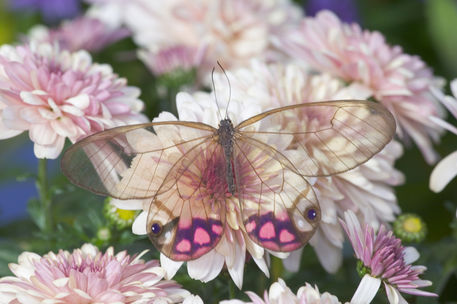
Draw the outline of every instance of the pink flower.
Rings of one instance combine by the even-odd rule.
[[[180,303],[190,295],[188,291],[181,289],[180,285],[173,281],[163,280],[165,270],[161,268],[157,260],[145,262],[140,258],[145,252],[133,257],[129,256],[125,250],[115,255],[112,246],[103,254],[94,245],[86,244],[79,249],[75,249],[72,253],[61,250],[56,254],[50,252],[42,257],[34,253],[24,252],[18,257],[18,264],[9,264],[10,269],[15,276],[0,278],[0,292],[3,303],[66,303],[70,304],[83,303],[151,303],[156,301],[166,303]]]
[[[61,49],[68,50],[72,52],[85,49],[90,52],[97,52],[109,45],[128,36],[129,34],[128,30],[121,28],[112,28],[101,21],[94,18],[84,16],[73,20],[64,22],[61,26],[55,29],[49,29],[44,26],[36,26],[31,30],[28,39],[40,42],[45,42],[53,44],[58,43]]]
[[[340,222],[349,238],[357,258],[363,266],[364,272],[366,273],[359,286],[355,296],[359,294],[370,294],[372,299],[376,294],[382,281],[383,283],[390,303],[406,303],[400,292],[414,295],[434,297],[438,295],[433,293],[424,291],[417,289],[432,285],[431,281],[422,280],[418,277],[426,270],[426,266],[412,266],[411,264],[419,258],[419,254],[414,247],[402,247],[401,240],[393,236],[393,231],[388,231],[383,224],[376,233],[374,228],[366,224],[361,226],[355,214],[350,210],[344,213],[345,220]]]
[[[338,222],[338,216],[342,214],[349,209],[357,213],[374,226],[379,226],[380,223],[394,221],[396,213],[400,212],[393,186],[399,185],[404,182],[403,174],[394,168],[394,163],[403,153],[402,147],[398,142],[394,141],[389,144],[379,153],[365,163],[347,172],[327,177],[313,178],[309,180],[312,184],[317,194],[322,214],[318,230],[310,241],[323,267],[330,272],[336,272],[341,264],[344,233]],[[368,93],[366,87],[356,83],[348,85],[339,79],[326,74],[312,75],[305,70],[295,65],[289,64],[267,64],[259,62],[253,62],[249,67],[227,72],[232,88],[232,107],[249,108],[258,113],[271,109],[305,102],[346,99],[367,99]],[[228,93],[228,85],[225,76],[217,74],[215,80],[219,102],[224,102]],[[181,119],[188,120],[198,119],[198,115],[205,107],[194,104],[186,106]],[[297,271],[299,267],[301,251],[292,253],[284,262],[288,270]],[[307,122],[297,118],[292,125],[296,125],[294,131],[306,130],[314,121]],[[223,110],[225,104],[220,105]],[[288,118],[289,122],[294,119]]]
[[[457,175],[457,150],[440,161],[433,170],[430,177],[430,189],[435,192],[439,192],[443,190],[446,185]],[[433,92],[438,99],[448,110],[453,116],[457,118],[457,78],[450,83],[451,90],[454,96],[445,96],[440,90],[433,90]],[[437,125],[454,134],[457,135],[457,128],[439,117],[431,116],[430,120]]]
[[[162,49],[155,54],[143,50],[139,52],[138,56],[155,75],[159,75],[171,73],[178,70],[186,71],[198,67],[201,63],[203,52],[200,52],[196,49],[185,46],[174,46],[172,47]]]
[[[282,55],[271,45],[271,37],[278,34],[299,21],[300,9],[287,0],[262,1],[254,0],[215,1],[205,0],[191,1],[175,0],[164,2],[159,2],[144,0],[133,0],[129,1],[95,1],[97,10],[96,16],[101,19],[107,19],[109,14],[120,15],[119,17],[133,33],[134,40],[142,49],[142,59],[157,56],[162,50],[169,50],[177,47],[195,51],[202,55],[198,70],[200,78],[207,78],[212,68],[218,59],[226,69],[243,66],[252,58],[265,59],[271,60]]]
[[[89,54],[85,51],[71,52],[61,49],[56,45],[31,42],[26,45],[14,47],[7,45],[0,48],[0,122],[0,127],[9,132],[11,136],[23,131],[29,131],[30,139],[35,143],[34,150],[37,158],[57,158],[63,147],[65,138],[69,138],[71,142],[75,142],[83,137],[115,126],[146,121],[146,117],[139,113],[143,107],[142,101],[138,99],[140,92],[138,88],[126,86],[126,80],[117,76],[109,65],[94,64]]]
[[[321,294],[317,286],[313,288],[310,284],[306,283],[306,285],[301,287],[297,292],[297,294],[294,294],[282,279],[278,279],[278,282],[273,283],[270,287],[269,291],[264,291],[264,300],[254,293],[250,291],[246,292],[252,302],[246,302],[239,300],[230,300],[222,301],[221,304],[286,304],[341,304],[338,298],[326,292]]]
[[[432,141],[439,139],[442,129],[428,120],[429,115],[441,117],[443,111],[430,93],[430,88],[437,86],[437,82],[432,72],[419,57],[405,54],[399,46],[391,46],[386,43],[382,34],[361,29],[359,25],[342,23],[334,14],[328,11],[322,11],[314,17],[305,18],[299,28],[291,31],[277,42],[278,46],[295,59],[300,60],[315,70],[328,73],[341,78],[346,81],[360,83],[370,90],[373,98],[385,105],[397,119],[397,133],[403,140],[408,141],[410,137],[418,146],[429,164],[437,160],[437,156],[432,147]]]

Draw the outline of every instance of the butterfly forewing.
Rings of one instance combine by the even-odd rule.
[[[155,197],[160,186],[162,191],[166,191],[171,185],[162,185],[163,181],[175,162],[181,156],[181,151],[185,151],[203,142],[212,136],[215,129],[207,125],[200,123],[171,121],[119,127],[96,134],[82,140],[69,148],[62,158],[62,171],[72,182],[95,193],[122,199],[138,199]]]
[[[299,174],[288,168],[294,165],[272,146],[256,140],[242,137],[237,140],[234,146],[236,167],[238,171],[235,176],[241,181],[237,185],[237,196],[240,202],[243,222],[246,232],[254,242],[271,251],[284,252],[295,250],[306,244],[314,233],[320,220],[320,210],[318,202],[310,184]]]
[[[208,140],[203,143],[195,146],[184,152],[173,166],[165,180],[175,184],[164,192],[159,189],[159,194],[154,198],[149,210],[147,222],[148,234],[153,244],[164,254],[174,260],[190,260],[198,258],[216,246],[223,234],[226,219],[225,214],[225,202],[227,190],[227,183],[225,179],[226,161],[222,148],[218,143],[212,140]]]
[[[391,114],[381,105],[367,101],[344,100],[340,101],[317,102],[293,105],[268,111],[253,117],[239,124],[236,128],[237,132],[243,137],[248,137],[262,141],[266,138],[276,141],[283,140],[288,140],[289,144],[284,154],[289,158],[299,160],[299,164],[295,164],[298,169],[297,173],[307,176],[327,176],[347,171],[366,161],[381,150],[393,137],[395,130],[395,121]]]

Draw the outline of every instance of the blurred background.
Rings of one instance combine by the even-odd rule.
[[[307,15],[313,15],[321,9],[330,9],[346,22],[358,22],[364,29],[381,31],[388,43],[401,46],[406,53],[419,55],[433,69],[435,74],[446,80],[446,92],[449,93],[448,82],[457,77],[457,0],[311,0],[295,2],[301,5]],[[435,287],[443,292],[455,293],[457,278],[455,273],[446,278],[441,277],[442,271],[441,264],[432,262],[435,258],[440,259],[437,255],[445,255],[452,251],[457,253],[457,245],[452,237],[456,230],[455,213],[457,202],[457,180],[452,181],[443,192],[436,194],[429,190],[428,181],[432,167],[426,164],[417,148],[408,148],[395,167],[406,174],[406,183],[396,189],[400,206],[403,212],[412,212],[420,215],[428,225],[428,234],[421,252],[422,258],[428,261],[429,271],[426,278],[433,281]],[[34,227],[30,222],[27,211],[28,201],[37,195],[33,177],[37,167],[37,161],[33,153],[33,146],[26,134],[15,138],[0,141],[0,240],[8,239],[15,233],[19,235]],[[21,36],[34,25],[41,23],[50,26],[59,24],[62,20],[76,16],[84,11],[86,4],[78,0],[0,0],[0,44],[11,44],[21,40]],[[130,84],[140,87],[142,91],[141,99],[149,103],[147,115],[154,117],[162,108],[160,104],[150,104],[154,100],[154,93],[150,88],[151,75],[140,61],[122,60],[135,52],[135,44],[127,38],[94,55],[94,61],[112,63],[117,74],[127,78]],[[457,149],[457,138],[448,133],[436,147],[441,156],[445,156]],[[321,289],[337,294],[341,299],[348,298],[353,290],[347,291],[349,296],[345,297],[344,288],[335,289],[335,282],[345,279],[340,271],[331,281],[322,281]],[[62,178],[59,172],[59,160],[49,161],[49,175],[55,178],[57,185]],[[18,253],[1,250],[0,261],[15,261]],[[310,257],[309,272],[315,270],[319,272],[315,257]],[[0,267],[0,276],[8,271]],[[296,286],[289,286],[295,290],[300,285],[298,281]],[[450,123],[456,126],[456,121],[451,118]],[[449,295],[449,303],[456,299]],[[433,248],[427,248],[427,244],[434,244]],[[81,203],[75,199],[71,202],[75,204]],[[448,262],[457,265],[456,260]],[[425,303],[429,303],[430,299],[425,299]],[[457,259],[454,253],[451,258]],[[348,255],[352,254],[348,249]]]

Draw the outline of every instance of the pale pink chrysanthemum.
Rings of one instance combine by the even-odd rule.
[[[322,11],[314,17],[306,17],[297,29],[292,30],[278,40],[277,45],[292,57],[301,61],[318,71],[329,73],[346,81],[360,83],[370,90],[373,98],[385,105],[397,119],[397,133],[403,140],[408,141],[410,137],[418,146],[429,164],[437,160],[437,156],[432,146],[432,141],[438,141],[442,129],[428,120],[429,115],[441,117],[442,109],[430,93],[430,88],[438,86],[438,81],[434,76],[430,68],[417,56],[413,56],[403,53],[401,47],[388,45],[381,33],[362,30],[358,24],[346,24],[340,21],[337,16],[328,11]]]
[[[143,102],[138,99],[140,92],[138,88],[126,86],[126,79],[116,76],[109,65],[102,65],[93,63],[90,55],[85,51],[71,52],[60,49],[58,45],[31,42],[28,44],[15,47],[7,45],[0,48],[0,105],[2,128],[9,130],[11,136],[23,131],[29,131],[30,139],[35,143],[34,148],[36,157],[53,159],[58,157],[64,145],[65,138],[69,138],[71,142],[75,142],[83,137],[115,126],[146,121],[146,117],[139,113],[143,107]]]
[[[246,293],[252,302],[247,302],[239,300],[226,300],[219,303],[221,304],[283,304],[287,303],[294,304],[341,304],[337,297],[327,292],[321,294],[317,286],[313,287],[308,283],[304,286],[300,287],[296,294],[294,294],[281,278],[277,280],[279,281],[274,283],[270,286],[269,291],[265,290],[263,299],[256,294],[249,291]]]
[[[414,247],[403,247],[401,240],[395,237],[392,231],[387,230],[384,225],[380,226],[376,233],[373,227],[367,224],[362,226],[356,216],[351,210],[344,213],[344,220],[339,220],[351,243],[357,258],[363,267],[365,274],[354,296],[361,294],[370,295],[371,300],[376,295],[381,283],[384,283],[385,290],[390,304],[407,303],[401,294],[404,293],[420,296],[436,297],[437,295],[433,293],[419,290],[419,288],[430,286],[432,282],[420,279],[419,276],[426,270],[426,266],[414,266],[411,264],[419,258],[419,254]]]
[[[245,229],[240,211],[240,203],[236,197],[226,197],[226,189],[220,188],[226,183],[225,175],[219,183],[216,178],[214,183],[204,186],[197,180],[189,178],[190,184],[183,185],[184,181],[174,186],[180,189],[187,188],[196,189],[190,192],[201,193],[202,197],[198,199],[199,202],[204,201],[210,206],[212,201],[223,201],[220,207],[224,209],[225,223],[222,238],[213,249],[200,257],[187,262],[187,269],[190,277],[206,282],[212,280],[226,267],[235,284],[240,288],[242,287],[246,254],[249,253],[254,261],[265,274],[269,275],[265,253],[265,249],[258,245],[250,239]],[[213,96],[208,93],[198,92],[193,95],[182,93],[177,94],[177,107],[181,120],[190,120],[203,122],[216,127],[219,122]],[[132,227],[133,233],[142,235],[147,234],[148,213],[150,209],[151,200],[123,200],[113,199],[111,202],[121,209],[138,209],[143,211],[135,220]],[[136,140],[129,139],[130,143],[137,142],[139,146],[143,147],[148,143],[157,145],[159,139],[163,146],[168,146],[172,143],[182,139],[187,134],[168,132],[161,132],[161,128],[156,128],[157,137],[147,139],[144,134]],[[256,107],[241,107],[234,101],[229,107],[228,115],[233,118],[233,123],[235,124],[257,113]],[[161,254],[161,263],[167,271],[167,277],[171,278],[182,265],[183,261],[174,261]],[[155,164],[150,163],[141,164],[145,174],[144,180],[136,177],[136,180],[131,181],[128,171],[123,175],[125,180],[137,184],[145,182],[149,184],[151,180],[147,175],[155,170],[143,166]],[[239,168],[241,181],[252,177],[255,173],[251,166],[247,165]],[[164,153],[161,157],[162,162],[170,162],[170,167],[178,154],[186,152],[169,151]],[[153,122],[177,120],[171,113],[163,112]],[[185,171],[190,172],[205,172],[206,163],[201,168],[197,162]],[[163,195],[166,200],[160,194],[156,199],[171,203],[175,201],[175,197],[167,197],[167,191]],[[275,168],[266,160],[256,164],[264,168],[271,168],[273,177]],[[150,188],[154,188],[156,183],[160,184],[163,179],[155,178]],[[196,202],[192,202],[194,210],[200,205]],[[213,208],[210,212],[222,212]],[[266,190],[264,196],[269,195]],[[259,195],[256,191],[253,195]]]
[[[161,49],[155,54],[143,50],[139,51],[138,56],[146,65],[154,75],[159,75],[168,74],[178,70],[187,71],[198,67],[201,63],[204,52],[193,48],[181,45],[182,46],[175,46],[168,48]]]
[[[430,189],[435,192],[439,192],[443,190],[446,185],[457,175],[457,150],[447,156],[438,163],[432,172],[430,178]],[[453,96],[445,96],[440,90],[433,90],[433,92],[438,99],[456,119],[457,117],[457,79],[454,79],[450,84],[450,86]],[[457,128],[439,117],[431,116],[430,120],[437,125],[454,134],[457,135]]]
[[[15,276],[4,277],[0,279],[0,292],[3,303],[65,303],[69,304],[92,303],[156,303],[180,303],[191,294],[174,281],[163,280],[165,271],[156,260],[146,262],[140,258],[145,252],[137,256],[129,256],[125,250],[116,254],[111,246],[105,253],[100,252],[97,247],[90,244],[85,244],[79,249],[75,249],[72,253],[61,250],[56,254],[51,252],[43,256],[30,252],[23,252],[18,259],[18,264],[9,264],[10,269]]]
[[[98,19],[86,16],[82,16],[70,21],[65,21],[60,27],[51,29],[41,25],[36,26],[31,29],[27,38],[30,40],[34,40],[40,42],[45,42],[53,44],[58,43],[61,49],[64,49],[72,52],[80,50],[86,50],[90,52],[97,52],[110,45],[128,36],[130,32],[124,28],[112,28]]]
[[[400,211],[393,187],[404,182],[403,174],[394,168],[394,163],[403,153],[402,145],[394,141],[386,146],[384,150],[365,163],[350,171],[329,177],[314,178],[309,180],[313,185],[319,201],[322,215],[320,225],[310,242],[315,250],[322,265],[328,272],[335,272],[341,264],[344,234],[337,218],[349,209],[361,215],[365,221],[370,223],[375,227],[384,222],[394,221],[396,213]],[[240,108],[248,106],[259,113],[270,109],[304,102],[346,99],[366,99],[369,94],[364,86],[354,83],[348,86],[342,81],[327,74],[317,75],[311,75],[303,69],[291,64],[267,64],[259,62],[253,62],[249,67],[227,72],[231,85],[232,103],[236,102]],[[215,81],[218,99],[223,102],[227,99],[229,86],[224,75],[215,75]],[[190,120],[198,119],[198,115],[205,107],[198,107],[194,104],[185,107],[184,115]],[[292,253],[285,262],[288,269],[298,271],[301,252]],[[305,130],[309,124],[315,123],[298,119],[295,123],[296,131]],[[216,109],[214,109],[214,119],[216,119]],[[217,107],[213,101],[211,107]],[[224,110],[224,103],[220,106]]]
[[[142,49],[143,57],[153,57],[163,50],[178,47],[194,50],[203,55],[201,62],[198,67],[198,73],[201,79],[206,79],[218,59],[223,64],[224,68],[228,69],[245,65],[251,58],[266,59],[271,60],[282,55],[271,45],[271,37],[298,23],[302,11],[289,0],[262,1],[258,0],[236,0],[232,1],[222,0],[212,1],[208,0],[188,1],[176,0],[161,2],[142,0],[133,0],[129,1],[94,1],[97,8],[97,14],[99,19],[107,19],[107,12],[117,12],[122,20],[132,32],[134,40]]]

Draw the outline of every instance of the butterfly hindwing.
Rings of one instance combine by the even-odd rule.
[[[242,217],[246,232],[254,242],[267,249],[278,252],[286,252],[298,249],[308,242],[315,231],[320,220],[320,209],[316,197],[310,184],[300,175],[287,167],[294,166],[281,153],[271,146],[262,142],[246,138],[240,138],[235,144],[234,150],[235,152],[234,159],[237,165],[237,196],[240,200]]]
[[[183,151],[182,155],[173,166],[165,180],[174,181],[174,185],[167,191],[161,193],[154,198],[150,206],[147,222],[147,229],[149,237],[154,245],[165,255],[174,260],[191,260],[196,259],[215,247],[222,237],[226,220],[224,199],[227,189],[225,178],[225,158],[221,147],[218,143],[208,139],[203,143],[193,147],[187,151]]]

